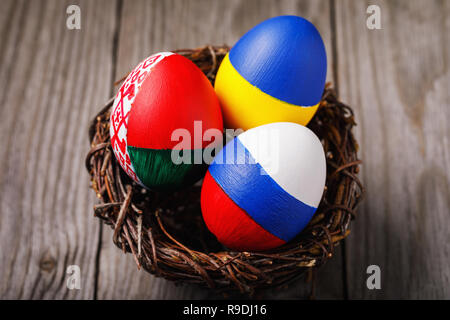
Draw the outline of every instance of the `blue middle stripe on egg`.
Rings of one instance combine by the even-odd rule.
[[[259,24],[246,33],[234,46],[229,53],[230,62],[237,72],[251,84],[273,97],[291,104],[301,106],[313,106],[320,101],[324,88],[326,77],[327,64],[325,47],[318,31],[312,23],[305,19],[297,16],[279,16],[267,20]]]
[[[273,235],[287,242],[296,236],[309,222],[314,213],[317,208],[308,205],[294,197],[286,191],[272,179],[260,164],[258,164],[250,153],[240,141],[239,138],[235,138],[233,143],[227,144],[218,154],[210,166],[209,171],[212,177],[230,199],[247,214],[258,224]]]

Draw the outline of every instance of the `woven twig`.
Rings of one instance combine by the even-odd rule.
[[[362,197],[364,189],[357,176],[361,162],[357,157],[358,146],[351,131],[355,123],[352,109],[339,101],[334,91],[327,85],[318,111],[308,126],[322,140],[327,160],[327,177],[325,191],[320,205],[308,227],[294,240],[281,247],[265,252],[242,252],[230,251],[223,247],[207,229],[202,219],[200,207],[200,186],[196,185],[181,191],[172,193],[159,193],[146,190],[131,181],[121,169],[112,152],[109,133],[109,117],[113,99],[108,101],[92,122],[89,131],[91,147],[86,159],[86,167],[91,176],[92,187],[101,203],[94,207],[94,215],[114,229],[113,242],[121,249],[132,254],[138,267],[158,276],[177,282],[200,284],[223,293],[242,293],[251,294],[262,289],[283,285],[305,273],[321,266],[333,255],[334,249],[350,232],[350,222],[356,215],[356,208]],[[229,47],[209,47],[175,51],[192,60],[208,77],[212,83],[219,65]]]

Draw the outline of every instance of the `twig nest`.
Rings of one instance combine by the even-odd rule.
[[[327,175],[323,194],[314,216],[300,233],[291,240],[277,248],[258,252],[254,251],[238,252],[224,247],[208,229],[202,217],[200,200],[201,196],[201,185],[194,185],[177,192],[165,193],[147,190],[127,175],[114,156],[109,134],[111,109],[114,99],[109,101],[93,120],[89,129],[91,148],[86,159],[86,167],[91,176],[92,187],[101,201],[94,209],[95,216],[114,229],[113,241],[122,251],[132,253],[138,267],[158,276],[180,283],[191,283],[207,287],[222,293],[232,294],[236,292],[252,294],[270,287],[279,287],[322,265],[332,256],[335,246],[350,233],[351,220],[355,217],[355,210],[363,195],[363,188],[357,176],[358,168],[361,162],[357,157],[357,143],[351,131],[355,124],[352,109],[339,101],[331,88],[327,87],[323,93],[317,112],[308,125],[321,142],[326,156]],[[209,47],[174,51],[194,62],[213,83],[219,65],[229,50],[227,46],[219,47]],[[223,209],[217,204],[217,211]],[[207,210],[215,210],[213,205]]]

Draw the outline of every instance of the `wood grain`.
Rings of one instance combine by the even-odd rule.
[[[293,14],[306,17],[316,25],[325,41],[329,65],[328,80],[333,79],[329,1],[210,1],[206,0],[180,1],[155,1],[124,1],[121,11],[120,33],[118,39],[117,71],[115,76],[117,80],[125,75],[139,62],[152,53],[179,48],[193,48],[209,44],[227,44],[232,45],[249,29],[258,23],[270,17],[285,14]],[[154,277],[142,271],[138,271],[131,255],[125,256],[111,242],[112,233],[109,228],[105,228],[100,259],[98,290],[98,299],[195,299],[220,298],[204,290],[189,286],[176,287],[166,280]],[[319,273],[317,297],[336,298],[343,298],[342,265],[340,248],[338,248],[335,256]],[[306,279],[302,279],[290,288],[268,293],[266,298],[304,298],[309,295],[310,285],[304,283]]]
[[[450,40],[450,5],[448,1],[351,1],[347,0],[299,1],[240,0],[226,1],[189,0],[177,1],[109,1],[3,0],[0,12],[0,108],[1,116],[0,185],[0,299],[197,299],[220,298],[196,287],[180,286],[137,270],[132,257],[121,253],[111,242],[112,232],[108,227],[102,229],[91,213],[95,195],[88,188],[89,179],[83,164],[88,145],[86,129],[90,119],[113,92],[112,82],[126,74],[142,59],[156,51],[196,47],[206,44],[233,44],[247,30],[264,19],[281,14],[296,14],[310,19],[318,28],[325,40],[329,65],[328,80],[337,79],[341,98],[355,109],[357,123],[356,134],[361,147],[360,156],[365,162],[360,173],[368,192],[345,246],[345,252],[339,246],[334,258],[317,273],[316,298],[343,298],[368,299],[450,298],[450,228],[449,224],[450,188],[450,80],[448,44]],[[269,292],[261,298],[286,299],[306,298],[309,293],[309,283],[301,279],[289,288]],[[79,4],[82,12],[82,30],[66,29],[66,9],[69,4]],[[382,30],[369,30],[366,26],[368,4],[377,4],[381,7]],[[66,267],[73,264],[81,267],[82,290],[67,290]],[[366,268],[373,263],[381,267],[382,290],[368,290]]]
[[[450,236],[449,216],[450,198],[450,112],[449,105],[450,97],[449,44],[450,36],[450,3],[446,1],[336,1],[336,25],[338,61],[338,81],[341,98],[355,108],[358,125],[356,132],[361,146],[360,156],[364,160],[362,178],[367,188],[367,196],[362,206],[351,236],[347,241],[347,260],[350,298],[423,299],[450,298]],[[366,26],[366,9],[370,3],[381,7],[382,30],[369,30]],[[381,267],[381,290],[368,290],[366,286],[366,269],[371,263]]]
[[[2,46],[0,50],[0,111],[2,115],[0,134],[2,141],[0,156],[2,167],[0,171],[0,266],[0,298],[8,299],[92,299],[94,295],[95,261],[98,244],[98,225],[92,218],[93,193],[87,188],[89,179],[84,166],[84,157],[89,147],[86,130],[88,122],[110,93],[112,74],[112,48],[115,19],[115,12],[110,1],[2,1],[0,32]],[[68,5],[78,3],[82,11],[82,30],[70,30],[66,28],[66,9]],[[66,286],[66,267],[75,264],[81,268],[81,290],[68,290]]]

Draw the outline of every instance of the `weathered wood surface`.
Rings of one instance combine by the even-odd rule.
[[[347,269],[350,298],[406,299],[411,298],[450,298],[450,111],[449,107],[450,95],[449,45],[450,41],[450,3],[446,1],[358,1],[338,1],[336,5],[338,80],[340,97],[354,107],[358,124],[356,132],[361,146],[360,156],[364,161],[361,176],[367,189],[367,195],[353,228],[353,233],[347,242]],[[370,2],[381,7],[382,30],[370,30],[365,27],[365,11]],[[368,290],[366,286],[366,267],[372,264],[380,265],[381,271],[381,290]]]
[[[211,44],[232,44],[249,28],[268,17],[284,14],[297,14],[308,18],[317,26],[326,43],[329,66],[328,80],[337,80],[340,96],[355,109],[357,122],[356,134],[361,146],[360,156],[364,161],[361,176],[367,188],[367,193],[344,249],[339,247],[334,258],[318,272],[316,298],[450,298],[450,244],[449,233],[450,179],[449,50],[450,6],[449,2],[407,1],[250,1],[164,0],[144,1],[26,1],[4,0],[0,12],[0,109],[2,113],[0,160],[3,166],[0,177],[0,298],[41,299],[193,299],[216,298],[207,291],[190,286],[179,286],[137,270],[131,255],[124,255],[112,244],[110,227],[100,227],[91,210],[95,201],[83,163],[88,147],[86,128],[89,121],[103,103],[114,91],[112,81],[124,75],[141,60],[152,52]],[[303,298],[309,295],[309,285],[303,279],[286,290],[268,293],[265,298]],[[69,4],[79,4],[82,11],[82,29],[78,31],[66,29],[66,9]],[[382,276],[382,290],[368,290],[366,286],[366,267],[372,264],[380,265]],[[366,29],[366,8],[370,3],[381,6],[382,30]],[[73,264],[81,266],[82,290],[67,290],[66,285],[66,267]]]
[[[202,0],[180,1],[125,1],[121,7],[120,30],[118,38],[116,79],[122,78],[139,62],[152,53],[179,48],[193,48],[209,44],[233,44],[250,28],[259,22],[273,16],[284,14],[295,14],[307,17],[316,25],[323,36],[326,43],[330,64],[332,60],[329,7],[329,1],[218,1]],[[175,286],[166,280],[154,277],[142,271],[138,272],[131,254],[126,257],[111,243],[112,229],[103,228],[103,245],[100,258],[98,289],[98,299],[118,298],[158,299],[171,298],[179,299],[186,298],[198,299],[209,298],[220,298],[220,296],[211,295],[209,291],[198,289],[191,286]],[[343,298],[343,287],[340,249],[338,248],[336,257],[319,272],[324,275],[319,283],[317,297],[336,298]],[[269,294],[266,298],[306,298],[311,286],[301,281],[287,290]],[[329,79],[332,80],[332,70],[330,66]]]
[[[87,188],[89,177],[85,169],[83,156],[89,149],[86,129],[91,117],[99,106],[109,97],[112,77],[112,49],[115,21],[115,7],[108,1],[80,1],[83,11],[83,31],[76,32],[66,29],[66,8],[72,1],[13,1],[2,1],[0,13],[0,84],[1,136],[0,161],[2,168],[0,172],[0,298],[8,299],[93,299],[95,286],[95,261],[98,245],[99,223],[93,219],[92,206],[94,199],[92,191]],[[66,286],[66,267],[73,264],[80,265],[82,290],[69,291]]]

